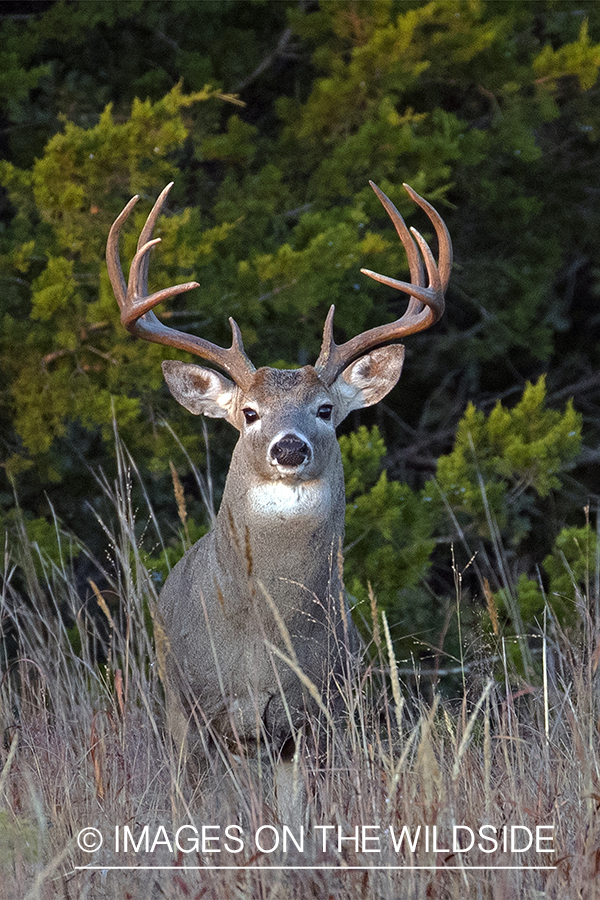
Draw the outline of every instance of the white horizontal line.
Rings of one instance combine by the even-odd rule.
[[[558,866],[533,866],[503,865],[489,866],[467,865],[429,866],[425,865],[405,866],[351,866],[329,865],[299,866],[269,865],[211,865],[193,866],[189,865],[177,866],[168,865],[158,866],[118,866],[89,865],[85,866],[75,866],[75,870],[100,870],[104,871],[115,870],[171,870],[175,871],[196,870],[282,870],[286,871],[307,870],[332,870],[341,871],[358,870],[362,871],[375,870],[428,870],[432,871],[457,870],[480,870],[484,871],[503,870],[532,870],[536,871],[545,870],[555,870]]]

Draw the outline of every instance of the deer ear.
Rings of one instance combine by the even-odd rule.
[[[399,379],[404,361],[405,349],[404,345],[391,345],[376,349],[354,361],[340,374],[334,383],[333,388],[338,395],[340,415],[337,422],[340,422],[353,410],[373,405],[385,397],[396,384]]]
[[[237,388],[235,384],[216,371],[192,364],[169,360],[162,363],[163,374],[170,390],[175,399],[188,410],[195,415],[203,414],[209,417],[222,418],[228,418],[232,411]]]

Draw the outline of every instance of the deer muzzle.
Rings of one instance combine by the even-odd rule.
[[[290,433],[274,441],[269,449],[269,457],[271,462],[276,465],[288,468],[296,468],[308,462],[311,456],[311,450],[309,444],[302,437]]]

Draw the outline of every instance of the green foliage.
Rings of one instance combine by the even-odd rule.
[[[59,568],[71,562],[79,556],[81,548],[68,537],[60,532],[58,522],[51,523],[42,517],[36,519],[28,520],[24,522],[28,541],[37,554],[33,555],[34,561],[38,555],[40,560],[46,560]]]
[[[68,123],[64,132],[53,137],[30,173],[20,172],[12,165],[0,163],[0,175],[19,214],[20,227],[32,234],[36,212],[44,225],[34,240],[19,244],[11,260],[13,270],[32,275],[46,257],[41,273],[31,279],[31,310],[28,323],[17,306],[14,315],[6,314],[3,360],[9,371],[16,434],[26,454],[38,458],[52,452],[57,439],[66,435],[70,421],[77,420],[88,430],[100,429],[104,440],[112,443],[112,425],[115,415],[124,436],[130,439],[137,431],[142,413],[140,398],[130,395],[139,378],[155,391],[161,380],[151,361],[161,358],[154,347],[133,346],[122,332],[114,299],[103,273],[100,285],[100,297],[95,296],[107,230],[121,199],[136,190],[143,193],[177,175],[169,155],[183,144],[189,134],[182,113],[192,105],[218,96],[208,89],[187,95],[177,86],[157,103],[135,101],[129,118],[123,123],[115,122],[109,106],[90,130]],[[163,224],[164,260],[173,267],[201,266],[217,243],[226,239],[232,227],[226,223],[205,231],[200,242],[195,238],[193,214],[189,210]],[[45,476],[58,481],[65,470],[58,459],[48,460]],[[7,460],[7,470],[15,475],[22,467],[23,451]],[[23,340],[28,352],[17,358],[9,350]],[[136,221],[141,228],[142,215],[137,215]]]
[[[160,375],[165,349],[132,339],[122,327],[105,269],[104,248],[110,224],[133,192],[141,198],[122,235],[121,252],[126,270],[151,203],[168,180],[176,183],[155,232],[162,242],[151,257],[150,291],[195,278],[201,287],[159,310],[161,316],[224,346],[230,339],[228,316],[236,317],[254,363],[296,367],[316,359],[327,308],[335,302],[337,341],[399,316],[406,300],[359,274],[362,265],[405,280],[408,268],[393,229],[367,182],[372,177],[436,249],[431,225],[400,187],[405,180],[440,208],[452,234],[456,257],[443,321],[425,335],[409,337],[403,380],[380,409],[391,471],[383,472],[384,442],[373,428],[341,439],[348,486],[348,584],[364,600],[368,580],[395,621],[439,631],[439,603],[452,594],[447,545],[459,534],[484,551],[501,538],[516,572],[530,578],[562,529],[597,490],[590,467],[575,466],[581,440],[597,446],[600,418],[593,396],[600,359],[594,333],[600,265],[600,182],[598,76],[600,65],[600,8],[598,4],[519,0],[322,0],[317,4],[236,0],[58,1],[23,19],[0,8],[0,106],[4,120],[0,153],[0,316],[2,471],[13,480],[29,520],[50,520],[52,505],[67,526],[77,527],[86,504],[98,505],[97,472],[114,473],[113,415],[128,449],[146,476],[157,516],[173,515],[168,460],[182,472],[204,463],[206,450],[199,423],[170,400]],[[209,422],[208,442],[217,497],[223,483],[233,441],[222,422]],[[515,396],[530,381],[519,404],[482,413],[490,398]],[[7,481],[0,490],[0,515],[8,514],[13,495]],[[587,412],[584,423],[571,405],[557,412],[569,395]],[[373,423],[369,411],[355,414],[356,424]],[[519,567],[514,553],[528,553]]]
[[[581,419],[569,401],[563,411],[547,409],[545,381],[542,377],[535,385],[528,384],[516,405],[511,410],[498,403],[488,415],[470,405],[459,423],[452,453],[439,458],[437,480],[418,492],[397,481],[392,481],[381,467],[386,449],[379,430],[362,428],[340,439],[347,488],[345,574],[348,590],[358,603],[368,601],[368,586],[372,588],[380,607],[406,632],[434,630],[436,612],[424,588],[434,566],[448,567],[447,556],[437,563],[435,550],[448,525],[448,512],[459,521],[463,532],[485,541],[500,534],[506,548],[520,546],[539,515],[539,503],[552,491],[558,490],[581,445]],[[589,569],[590,535],[589,530],[563,529],[543,566],[548,576],[551,605],[562,622],[568,620],[567,610],[573,611],[573,590]],[[494,595],[504,623],[512,622],[508,630],[532,623],[543,612],[544,598],[536,581],[522,572],[514,589],[507,586]]]
[[[597,571],[600,548],[597,534],[589,524],[582,528],[572,527],[562,529],[556,539],[553,551],[544,561],[543,566],[549,580],[550,603],[557,601],[571,607],[570,613],[572,614],[575,602],[590,595],[590,586],[593,573]]]
[[[142,563],[151,573],[159,591],[166,580],[171,570],[182,557],[187,549],[207,533],[208,529],[205,525],[197,525],[192,518],[187,518],[185,534],[180,534],[158,553],[154,551],[150,552],[142,547],[138,548],[137,553]]]
[[[581,418],[570,401],[563,412],[546,408],[545,378],[541,377],[536,384],[528,383],[519,402],[511,409],[506,409],[499,401],[488,416],[470,403],[459,424],[453,452],[438,459],[437,480],[439,487],[457,514],[466,514],[480,535],[489,536],[492,525],[508,532],[509,539],[517,544],[531,528],[530,510],[533,496],[546,497],[549,491],[561,487],[561,476],[581,450]]]
[[[362,426],[358,431],[340,439],[348,499],[346,515],[345,581],[347,589],[367,622],[372,617],[368,606],[360,610],[360,604],[368,604],[370,587],[376,597],[379,608],[386,611],[396,626],[395,635],[400,648],[402,635],[418,630],[428,631],[432,624],[431,613],[421,586],[430,568],[434,546],[433,531],[435,521],[433,508],[407,485],[389,479],[386,471],[381,471],[381,463],[386,450],[377,426],[369,430]]]
[[[378,428],[368,429],[362,425],[358,430],[347,435],[340,436],[339,442],[343,463],[347,498],[350,499],[359,494],[363,494],[376,483],[381,470],[381,463],[386,452],[386,448]]]
[[[346,506],[346,537],[348,549],[346,556],[346,584],[351,594],[360,600],[367,599],[367,584],[371,585],[382,607],[388,609],[395,607],[400,593],[418,585],[430,567],[430,558],[434,545],[431,535],[432,525],[429,509],[408,486],[388,479],[386,472],[382,472],[376,484],[368,491]]]
[[[562,626],[574,626],[581,617],[581,611],[586,610],[591,587],[590,580],[591,573],[597,571],[600,548],[598,536],[588,523],[585,527],[567,527],[562,529],[557,536],[551,553],[543,561],[542,568],[545,575],[546,589],[542,590],[539,581],[530,578],[524,573],[520,574],[516,587],[516,598],[523,624],[527,627],[541,627],[546,603]],[[509,631],[514,628],[511,613],[511,605],[505,589],[495,595],[499,612],[504,622],[504,630]]]
[[[37,577],[41,579],[48,575],[48,567],[54,567],[59,570],[71,566],[81,553],[82,548],[74,537],[66,532],[55,518],[51,521],[43,517],[33,518],[15,505],[0,521],[4,542],[19,550],[18,559],[14,560],[21,568],[33,567]]]
[[[579,35],[577,40],[555,49],[550,44],[546,45],[533,62],[533,68],[538,78],[538,82],[555,91],[558,86],[559,80],[568,77],[576,77],[582,90],[589,90],[594,87],[597,80],[600,67],[600,45],[590,43],[588,21],[582,23]]]

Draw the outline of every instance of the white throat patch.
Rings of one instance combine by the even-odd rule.
[[[332,503],[331,490],[328,483],[321,481],[314,481],[290,483],[283,481],[269,481],[251,487],[247,495],[247,502],[249,509],[256,517],[275,518],[288,518],[298,516],[306,516],[322,519],[331,516]]]

